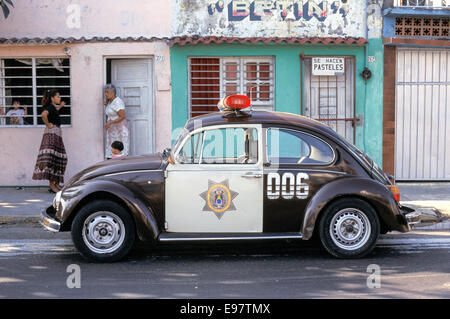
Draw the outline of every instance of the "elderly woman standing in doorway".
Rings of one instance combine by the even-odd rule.
[[[129,131],[127,123],[125,116],[125,105],[122,99],[117,96],[115,85],[109,84],[105,86],[105,94],[106,98],[105,107],[106,105],[105,112],[107,116],[107,121],[104,127],[106,134],[106,147],[105,154],[108,159],[112,157],[111,144],[115,141],[121,141],[124,146],[123,152],[122,152],[125,156],[128,155],[129,147]]]

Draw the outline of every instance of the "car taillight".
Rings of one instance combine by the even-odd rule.
[[[399,202],[400,200],[400,193],[398,187],[394,185],[388,185],[389,190],[390,190],[393,195],[395,200],[397,201],[395,202]]]

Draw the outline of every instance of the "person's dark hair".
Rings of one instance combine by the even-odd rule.
[[[42,106],[44,107],[49,105],[50,103],[51,105],[51,98],[55,96],[55,95],[59,93],[56,89],[52,89],[48,90],[45,90],[43,94],[42,101]]]
[[[120,141],[114,141],[111,145],[111,147],[120,151],[121,152],[124,148],[124,146],[122,142]]]

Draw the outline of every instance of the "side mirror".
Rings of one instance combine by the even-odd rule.
[[[170,148],[167,148],[163,150],[162,155],[164,159],[167,159],[170,164],[175,164],[175,163],[172,152]]]
[[[167,148],[163,150],[162,155],[164,158],[168,158],[170,156],[171,150],[170,148]]]

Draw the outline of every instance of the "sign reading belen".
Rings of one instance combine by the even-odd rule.
[[[319,76],[336,76],[343,75],[345,71],[345,59],[340,57],[312,57],[312,74]]]

